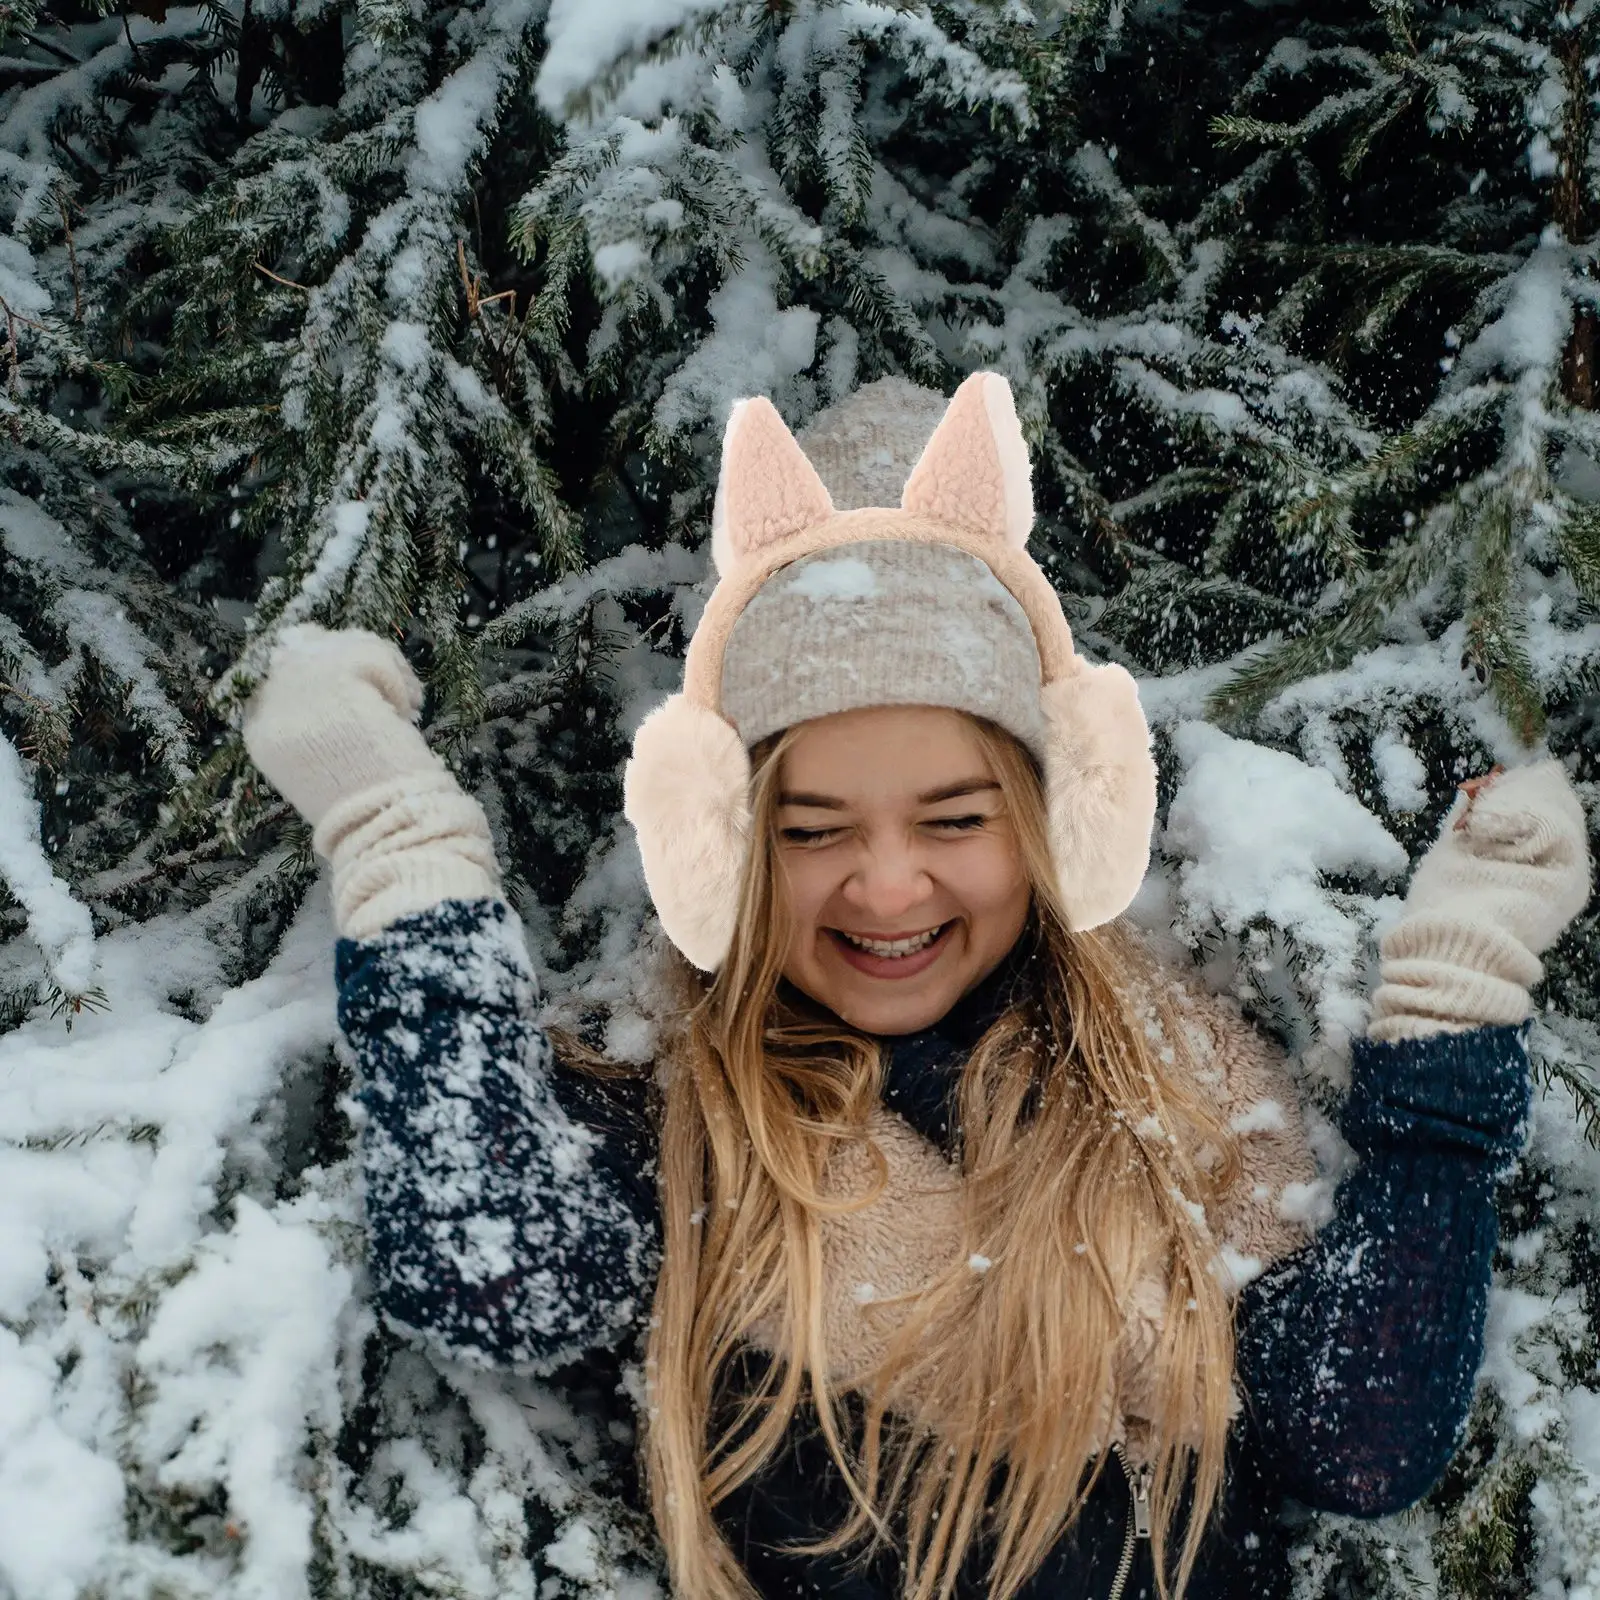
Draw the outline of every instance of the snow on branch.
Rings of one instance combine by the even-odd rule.
[[[96,967],[93,926],[89,910],[73,898],[66,884],[54,874],[42,846],[38,810],[22,759],[10,741],[0,734],[0,877],[27,913],[29,932],[45,957],[52,981],[68,996],[81,996],[90,990]]]

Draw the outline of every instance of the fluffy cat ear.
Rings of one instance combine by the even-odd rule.
[[[831,516],[834,510],[828,491],[771,402],[763,397],[736,401],[725,429],[712,528],[713,559],[719,575],[726,576],[746,557]]]
[[[996,373],[976,373],[961,384],[907,482],[902,497],[903,510],[994,536],[1009,546],[1024,547],[1033,522],[1030,461],[1008,382]]]

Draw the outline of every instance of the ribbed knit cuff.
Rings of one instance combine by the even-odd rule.
[[[488,826],[481,808],[442,767],[437,774],[412,775],[380,784],[336,805],[314,832],[315,849],[330,860],[333,870],[333,906],[336,929],[343,937],[368,939],[396,920],[452,899],[473,900],[498,894],[499,877]]]
[[[1352,1057],[1351,1089],[1342,1118],[1345,1136],[1358,1152],[1379,1145],[1431,1145],[1508,1157],[1520,1150],[1531,1094],[1525,1027],[1481,1027],[1474,1030],[1385,1043],[1369,1039],[1355,1042]]]
[[[1384,1043],[1486,1026],[1515,1026],[1532,1014],[1528,989],[1542,977],[1542,964],[1521,942],[1499,928],[1454,917],[1423,914],[1406,918],[1382,940],[1381,984],[1374,996],[1369,1036]]]

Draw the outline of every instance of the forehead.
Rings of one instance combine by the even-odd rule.
[[[785,793],[813,793],[860,805],[915,801],[916,797],[941,787],[974,779],[995,778],[974,722],[960,713],[939,707],[894,707],[850,711],[808,721],[795,729],[780,766],[780,789]]]

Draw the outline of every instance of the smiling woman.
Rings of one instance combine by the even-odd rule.
[[[951,709],[924,706],[867,708],[813,719],[783,736],[774,756],[778,764],[777,829],[790,941],[782,975],[798,989],[864,1033],[909,1034],[938,1020],[995,969],[1017,942],[1029,912],[1031,890],[995,750],[1003,734]],[[1016,748],[1008,767],[1029,759]]]
[[[1402,916],[1386,938],[1371,1035],[1355,1048],[1343,1131],[1361,1159],[1339,1184],[1327,1226],[1309,1236],[1313,1165],[1284,1063],[1231,1007],[1154,964],[1119,920],[1145,872],[1156,794],[1147,731],[1131,677],[1078,656],[1055,592],[1025,549],[1031,510],[1026,451],[1005,381],[982,373],[961,386],[906,481],[900,506],[840,510],[770,403],[741,402],[729,422],[711,544],[720,576],[689,648],[683,687],[638,729],[624,798],[663,931],[682,959],[651,1077],[593,1073],[575,1044],[562,1060],[538,1028],[531,972],[502,900],[486,821],[411,725],[421,693],[397,651],[369,635],[290,629],[245,723],[252,756],[307,817],[333,869],[343,1027],[363,1066],[364,1158],[375,1287],[388,1317],[470,1357],[546,1367],[642,1339],[649,1386],[644,1462],[675,1592],[685,1600],[1013,1600],[1280,1597],[1289,1587],[1282,1500],[1368,1516],[1409,1506],[1439,1477],[1461,1433],[1479,1359],[1494,1229],[1493,1181],[1517,1146],[1529,1088],[1522,1032],[1539,958],[1588,896],[1583,812],[1560,766],[1547,762],[1473,786],[1418,869]],[[830,437],[865,459],[884,453],[870,411],[852,401]]]

